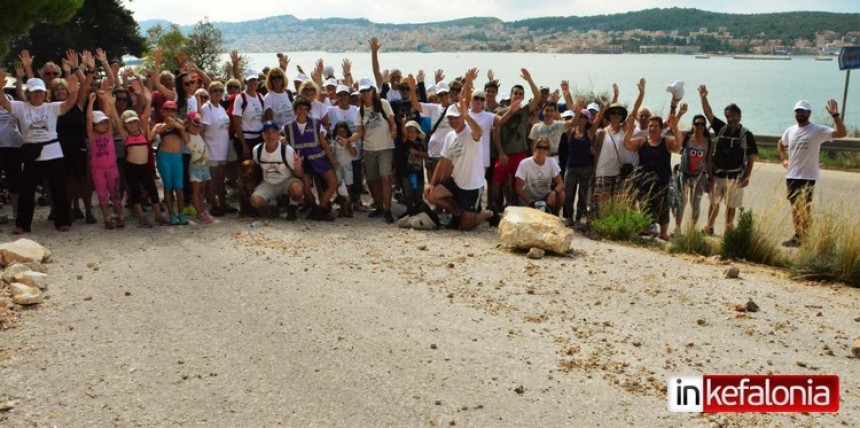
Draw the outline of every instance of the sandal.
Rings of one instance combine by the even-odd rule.
[[[169,226],[172,224],[163,216],[159,216],[154,223],[160,226]]]
[[[125,218],[123,217],[118,217],[116,221],[116,228],[124,228],[125,226]]]
[[[105,229],[110,230],[116,229],[114,223],[112,219],[108,219],[104,221]]]
[[[26,233],[26,231],[21,227],[16,227],[12,232],[12,234],[17,235],[22,235]]]

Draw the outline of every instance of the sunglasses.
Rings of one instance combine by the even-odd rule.
[[[538,146],[537,145],[536,150],[544,150],[548,151],[549,149],[549,147],[547,146]]]
[[[705,123],[701,122],[697,122],[692,125],[697,126],[705,127]]]
[[[203,94],[205,95],[201,95],[201,99],[210,99],[210,96],[208,95]]]
[[[278,80],[282,81],[284,79],[283,76],[272,76],[268,78],[270,79],[268,80],[276,81],[274,80]]]
[[[478,101],[486,101],[486,98],[482,97],[473,97],[473,100]]]
[[[227,90],[240,90],[241,88],[237,86],[228,86]]]
[[[213,89],[211,90],[210,91],[210,92],[215,93],[222,93],[225,91],[222,89]]]
[[[183,86],[188,87],[192,86],[195,83],[192,81],[185,81],[187,82],[183,82]]]

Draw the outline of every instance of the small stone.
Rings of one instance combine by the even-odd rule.
[[[632,342],[632,345],[636,347],[640,347],[641,345],[641,341],[637,340],[636,340]]]
[[[807,363],[801,361],[797,361],[796,364],[798,366],[803,368],[807,368]]]
[[[858,338],[854,340],[852,347],[852,354],[853,354],[855,358],[860,358],[860,338]]]
[[[16,403],[12,401],[8,401],[4,403],[0,403],[0,412],[6,412],[15,408],[16,404]]]
[[[76,276],[77,280],[83,280],[83,275],[81,274],[79,274]]]
[[[10,283],[14,281],[16,276],[17,275],[22,273],[32,271],[29,267],[23,264],[19,263],[15,263],[10,265],[3,271],[2,275],[2,279]]]
[[[455,266],[455,264],[453,263],[448,263],[447,266],[449,269],[453,269]]]
[[[24,272],[21,272],[15,275],[15,279],[18,281],[43,290],[48,287],[48,275],[44,273],[29,270]]]
[[[737,312],[746,312],[747,310],[745,305],[737,304],[734,305],[734,310]]]
[[[725,272],[725,278],[730,279],[738,279],[740,274],[740,269],[734,266],[730,266]]]
[[[435,349],[439,349],[438,348],[437,344],[434,343],[430,345],[430,349],[437,350]]]
[[[423,244],[421,245],[419,245],[418,248],[421,251],[427,251],[428,248],[427,245]]]
[[[85,294],[83,300],[86,301],[91,301],[93,298],[93,296],[89,294]]]
[[[126,296],[130,296],[133,294],[129,291],[125,291],[124,295]]]
[[[435,403],[434,404],[438,406],[442,405],[442,401],[440,400],[435,400]]]
[[[178,359],[177,363],[181,365],[185,363],[184,359],[180,358],[181,359]]]
[[[531,248],[526,255],[527,258],[532,259],[540,259],[544,257],[545,255],[545,250],[538,248]]]
[[[521,395],[524,394],[525,388],[521,385],[514,389],[514,392]]]
[[[745,310],[752,313],[757,312],[761,309],[759,307],[751,298],[745,305]]]
[[[38,288],[29,287],[30,291],[21,294],[13,295],[13,303],[20,305],[31,305],[40,304],[44,302],[44,296]]]
[[[697,321],[697,325],[701,326],[705,326],[707,323],[708,322],[704,319],[698,319]]]

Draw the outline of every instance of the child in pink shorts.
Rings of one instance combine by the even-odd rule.
[[[89,95],[89,105],[87,117],[87,134],[91,145],[90,152],[90,170],[93,182],[98,198],[106,229],[123,228],[126,224],[120,196],[119,174],[113,137],[113,127],[109,115],[116,117],[116,113],[112,111],[112,101],[109,93],[103,90],[97,90],[98,96],[103,107],[107,113],[93,110],[93,106],[97,96],[95,92]],[[108,203],[109,197],[117,216],[116,224],[111,217],[108,210]]]

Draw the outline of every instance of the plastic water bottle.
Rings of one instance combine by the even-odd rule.
[[[256,229],[258,225],[258,222],[256,221],[249,223],[250,232],[254,232]]]
[[[549,212],[548,209],[547,205],[545,201],[539,201],[535,203],[535,208],[541,211],[545,212]]]

